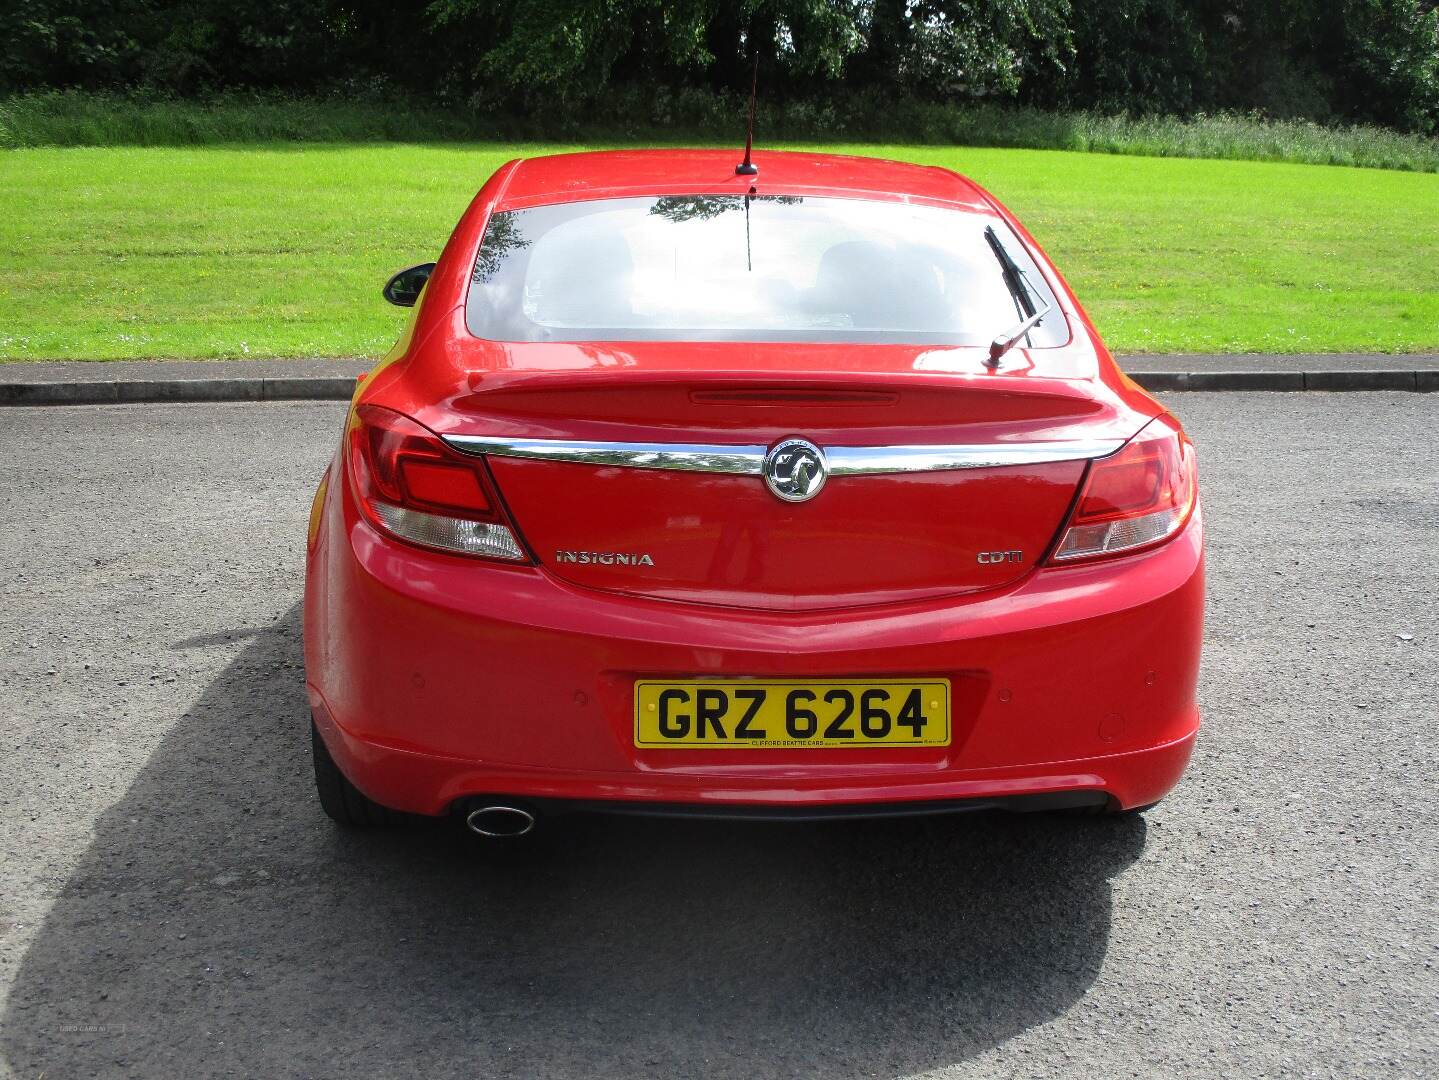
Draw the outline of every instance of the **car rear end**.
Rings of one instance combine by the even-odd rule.
[[[546,809],[582,806],[771,816],[898,812],[984,806],[1133,808],[1155,802],[1177,782],[1193,746],[1202,603],[1202,541],[1193,450],[1176,421],[1114,371],[1062,281],[1001,210],[974,193],[915,209],[893,199],[818,194],[797,182],[762,201],[748,189],[529,202],[490,185],[442,258],[411,344],[363,385],[316,506],[306,595],[307,669],[317,727],[340,770],[375,804],[428,815],[500,800]],[[1029,299],[1054,311],[1012,354],[990,363],[985,340]],[[1027,296],[1011,297],[980,240],[989,228],[1015,256]]]

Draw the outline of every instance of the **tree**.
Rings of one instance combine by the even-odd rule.
[[[831,93],[867,94],[880,109],[894,95],[944,102],[1000,98],[1038,105],[1158,113],[1256,109],[1276,116],[1364,120],[1427,133],[1439,124],[1439,0],[841,0],[430,0],[415,6],[387,0],[25,0],[0,7],[0,87],[154,88],[193,96],[240,86],[311,92],[377,79],[441,101],[487,101],[503,112],[531,112],[554,120],[602,108],[609,88],[623,84],[641,96],[665,90],[733,107],[757,58],[767,101],[795,98],[822,104]]]

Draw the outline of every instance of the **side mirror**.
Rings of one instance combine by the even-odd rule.
[[[410,307],[415,304],[436,265],[433,261],[409,267],[392,276],[382,290],[382,294],[387,301],[398,306]]]

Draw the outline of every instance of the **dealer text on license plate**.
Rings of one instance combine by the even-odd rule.
[[[636,681],[634,743],[639,748],[703,748],[758,749],[868,746],[942,746],[950,744],[950,682],[946,679],[898,680],[828,680],[818,681],[732,679],[726,680]]]

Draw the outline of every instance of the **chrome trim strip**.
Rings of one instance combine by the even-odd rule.
[[[1109,455],[1123,445],[1123,440],[1093,440],[1089,441],[1062,441],[985,445],[907,445],[876,447],[831,447],[825,453],[832,476],[942,471],[1085,460]]]
[[[520,458],[584,463],[593,465],[760,476],[767,450],[762,446],[705,445],[674,443],[644,443],[531,439],[456,435],[443,437],[447,443],[461,452]]]
[[[741,475],[762,475],[767,450],[765,446],[611,442],[454,435],[443,437],[454,449],[470,454],[570,462],[606,466]],[[831,476],[927,472],[1086,460],[1105,456],[1119,449],[1125,440],[1058,441],[988,445],[909,445],[866,447],[832,447],[823,449]]]

